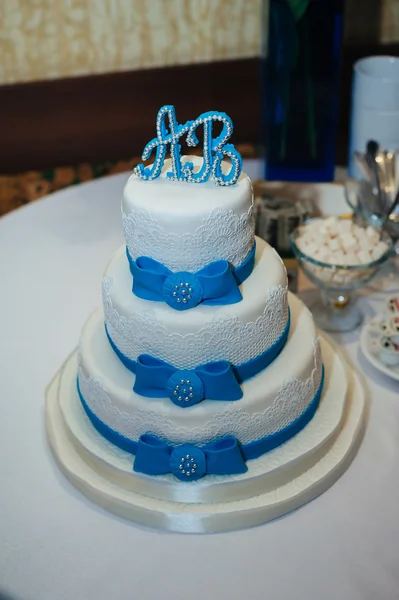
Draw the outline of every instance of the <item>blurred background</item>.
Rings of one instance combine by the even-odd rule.
[[[261,64],[270,53],[269,36],[277,9],[285,2],[299,19],[313,10],[312,4],[327,5],[323,1],[269,0],[2,0],[0,4],[0,214],[64,187],[101,176],[131,169],[139,159],[144,144],[153,136],[157,109],[164,104],[174,104],[179,123],[208,110],[224,110],[235,122],[234,142],[245,158],[262,155],[268,134],[265,130],[266,99],[271,85]],[[399,0],[347,0],[329,4],[343,18],[339,22],[340,36],[334,38],[339,71],[339,107],[332,146],[335,164],[347,165],[351,77],[354,62],[363,56],[388,54],[397,56],[399,45]],[[317,56],[317,38],[313,37],[307,53]]]

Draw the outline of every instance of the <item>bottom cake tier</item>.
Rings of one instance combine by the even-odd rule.
[[[326,490],[346,469],[355,453],[363,431],[365,407],[364,393],[358,377],[345,363],[339,351],[325,337],[320,336],[325,372],[324,388],[317,411],[308,425],[294,437],[274,450],[247,463],[248,472],[238,475],[219,476],[213,475],[183,485],[170,474],[153,477],[132,471],[134,457],[113,445],[96,432],[83,409],[76,389],[76,377],[78,365],[77,351],[70,356],[47,390],[46,415],[48,437],[54,454],[62,470],[75,486],[95,502],[108,510],[143,525],[171,531],[204,533],[239,529],[259,524],[282,515],[297,508]]]

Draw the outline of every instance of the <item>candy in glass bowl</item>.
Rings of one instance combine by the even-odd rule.
[[[321,299],[310,308],[319,327],[327,331],[349,331],[359,326],[363,319],[362,313],[353,301],[352,292],[370,281],[380,265],[388,259],[393,251],[394,243],[389,235],[371,227],[361,227],[348,218],[328,217],[307,220],[294,231],[291,236],[292,249],[307,277],[320,289]]]

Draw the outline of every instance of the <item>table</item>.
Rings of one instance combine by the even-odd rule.
[[[14,600],[130,600],[136,598],[186,600],[215,599],[248,600],[396,600],[399,596],[399,384],[374,370],[360,354],[357,332],[335,337],[353,363],[364,373],[371,402],[369,422],[363,443],[352,465],[330,490],[298,511],[266,525],[239,532],[204,536],[162,533],[141,528],[103,511],[80,494],[61,474],[47,446],[44,425],[44,390],[67,355],[76,346],[82,326],[93,308],[101,303],[101,280],[104,267],[113,251],[123,243],[119,204],[127,173],[67,189],[10,214],[0,221],[0,268],[2,331],[0,339],[0,399],[2,410],[0,422],[1,482],[0,505],[0,590]],[[382,303],[384,296],[365,292],[361,299],[364,310],[370,314]]]

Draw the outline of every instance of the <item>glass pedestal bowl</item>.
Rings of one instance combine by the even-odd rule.
[[[319,328],[331,332],[344,332],[353,330],[363,322],[363,315],[353,298],[353,291],[369,283],[380,266],[388,260],[392,254],[393,242],[391,238],[386,232],[382,233],[381,238],[387,245],[387,251],[376,260],[365,264],[348,265],[332,264],[316,260],[304,254],[297,246],[298,239],[302,234],[301,228],[309,222],[308,220],[291,234],[291,247],[300,265],[308,279],[320,289],[320,300],[310,307],[315,320]]]

